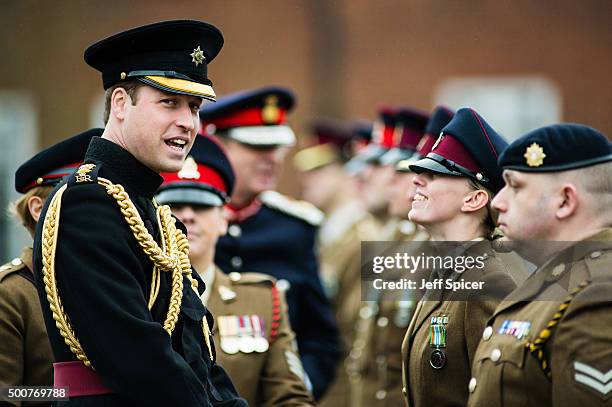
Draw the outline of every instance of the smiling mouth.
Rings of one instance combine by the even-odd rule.
[[[165,140],[166,146],[167,145],[174,150],[180,152],[184,151],[185,148],[187,144],[187,141],[180,139],[171,139],[166,141]]]
[[[414,201],[424,201],[428,200],[428,198],[421,194],[418,193],[414,195],[413,200]]]

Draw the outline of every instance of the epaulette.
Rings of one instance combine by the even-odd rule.
[[[231,272],[228,276],[233,285],[258,284],[264,284],[262,283],[273,285],[276,283],[276,279],[269,275],[260,273],[250,272],[241,273],[235,272]]]
[[[310,203],[305,201],[296,200],[288,197],[275,191],[267,191],[260,194],[261,201],[267,206],[305,221],[314,226],[319,226],[324,219],[324,213]]]
[[[610,274],[610,269],[612,266],[612,251],[609,247],[604,249],[594,250],[587,255],[584,259],[586,266],[593,281],[610,281],[612,277]]]
[[[0,266],[0,283],[8,276],[12,274],[20,271],[27,268],[25,264],[21,259],[17,257],[4,265]]]
[[[72,174],[69,177],[67,183],[69,188],[75,185],[98,183],[98,173],[101,167],[101,164],[91,163],[84,163]]]

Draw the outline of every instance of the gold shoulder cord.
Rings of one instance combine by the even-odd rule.
[[[176,325],[181,307],[183,291],[183,273],[191,282],[192,287],[197,294],[197,281],[191,275],[191,265],[188,257],[189,247],[187,239],[183,232],[177,228],[168,206],[156,206],[157,218],[162,234],[162,247],[159,246],[148,232],[137,210],[122,186],[103,178],[98,178],[98,183],[106,188],[107,193],[115,199],[135,238],[154,265],[150,296],[147,308],[152,308],[159,291],[160,271],[172,272],[172,289],[169,307],[163,326],[170,336]],[[53,318],[60,333],[72,352],[87,366],[93,368],[74,332],[59,296],[54,266],[60,220],[61,198],[67,187],[63,185],[53,197],[44,220],[42,233],[43,277],[46,292]],[[212,361],[213,357],[210,339],[210,329],[205,316],[202,322],[204,338]],[[88,167],[84,165],[77,171],[86,173],[91,171],[93,166]]]
[[[550,365],[547,356],[544,351],[544,346],[550,338],[553,330],[558,324],[561,318],[562,318],[574,297],[590,284],[590,280],[585,280],[572,290],[572,291],[565,299],[551,319],[547,324],[547,327],[541,331],[538,337],[532,342],[526,342],[525,346],[534,357],[540,362],[540,366],[542,370],[549,379],[551,379]]]

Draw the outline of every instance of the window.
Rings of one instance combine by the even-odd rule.
[[[500,133],[510,142],[531,130],[543,126],[559,122],[561,118],[561,97],[555,85],[543,77],[525,76],[527,77],[481,77],[449,79],[442,82],[435,92],[434,99],[436,105],[443,104],[455,109],[463,107],[472,107],[482,115],[492,127]]]

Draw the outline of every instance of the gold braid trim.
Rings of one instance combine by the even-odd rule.
[[[163,326],[170,336],[178,321],[183,293],[183,273],[191,282],[192,287],[197,294],[197,281],[191,275],[192,270],[188,255],[189,251],[188,240],[182,231],[176,228],[175,221],[168,206],[156,206],[157,219],[162,233],[162,247],[159,246],[148,232],[136,208],[122,186],[103,178],[98,178],[98,184],[104,186],[107,193],[115,199],[136,240],[154,265],[150,297],[148,303],[149,310],[153,306],[159,290],[160,270],[172,273],[172,288],[169,307]],[[61,208],[61,198],[67,187],[63,185],[52,199],[44,220],[42,233],[43,279],[50,308],[58,330],[73,354],[88,367],[93,368],[74,332],[69,319],[64,310],[59,295],[54,267]],[[210,331],[205,317],[203,323],[204,338],[212,360],[212,348],[210,344]],[[90,172],[93,166],[87,167],[83,166],[78,170],[84,173]]]
[[[547,355],[545,353],[543,348],[552,335],[552,330],[556,327],[568,308],[570,303],[577,294],[590,284],[590,280],[585,280],[572,290],[573,291],[569,294],[548,323],[546,328],[542,330],[537,338],[532,342],[527,341],[525,345],[529,350],[529,351],[540,363],[541,369],[549,379],[552,377],[550,370],[550,366]]]

